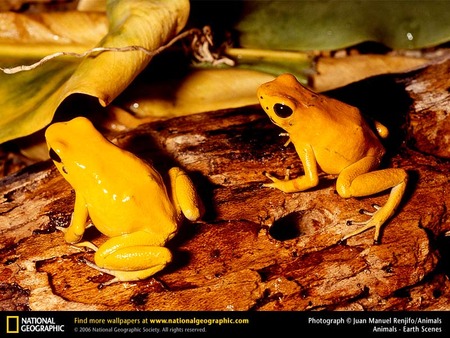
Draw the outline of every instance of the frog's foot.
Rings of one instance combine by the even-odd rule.
[[[67,242],[74,245],[80,241],[84,233],[85,229],[86,229],[95,225],[91,221],[89,224],[84,227],[82,232],[81,234],[77,234],[73,227],[69,226],[70,227],[66,227],[56,226],[55,229],[63,233],[66,241]]]
[[[84,241],[82,242],[70,243],[71,245],[76,247],[79,248],[86,247],[94,251],[97,251],[98,249],[99,248],[92,243],[88,241]],[[69,228],[62,227],[58,226],[55,226],[56,230],[60,231],[64,234],[66,234],[69,230]],[[93,225],[91,222],[86,228],[93,226]]]
[[[407,185],[408,177],[407,173],[402,169],[396,168],[392,168],[376,171],[368,172],[361,174],[361,171],[368,171],[376,165],[378,160],[372,157],[366,157],[344,169],[338,177],[336,187],[339,195],[345,198],[354,197],[361,197],[375,194],[391,188],[387,202],[382,207],[374,206],[376,211],[372,213],[363,210],[362,213],[371,216],[369,220],[365,222],[348,222],[348,224],[359,224],[364,226],[360,229],[347,235],[341,240],[343,240],[365,231],[370,228],[375,227],[374,243],[379,244],[380,230],[381,226],[390,218],[394,215],[401,201]]]
[[[165,265],[152,267],[152,268],[136,271],[125,271],[113,270],[105,268],[102,268],[93,263],[89,261],[85,260],[85,264],[90,267],[100,272],[114,276],[112,279],[99,285],[98,288],[102,288],[109,285],[120,282],[131,282],[145,279],[155,274],[161,270],[165,267]]]
[[[277,186],[284,184],[285,182],[290,180],[290,167],[288,167],[287,169],[286,167],[285,175],[283,179],[280,179],[274,176],[267,172],[263,172],[264,175],[272,181],[272,183],[267,183],[263,184],[264,187],[275,188],[282,190]]]
[[[100,272],[114,276],[111,280],[100,284],[99,287],[100,288],[119,282],[129,282],[141,280],[145,279],[155,274],[163,269],[167,264],[162,264],[146,269],[135,271],[127,271],[117,270],[102,268],[91,262],[85,259],[85,264],[90,267]]]
[[[83,235],[84,231],[80,234],[77,234],[74,230],[74,228],[69,226],[68,228],[57,226],[58,227],[54,227],[59,231],[60,231],[64,234],[64,238],[67,244],[68,243],[74,245],[80,241]]]
[[[265,183],[261,186],[265,187],[277,189],[282,191],[286,193],[291,193],[303,191],[313,187],[317,186],[318,182],[318,175],[302,175],[297,177],[293,179],[290,178],[290,170],[289,166],[286,170],[284,179],[279,179],[266,172],[263,172],[264,175],[272,181],[272,183]]]
[[[343,242],[347,239],[354,236],[364,232],[369,229],[375,227],[374,244],[379,244],[379,240],[381,227],[386,220],[389,216],[383,207],[376,204],[372,204],[372,206],[375,210],[373,213],[364,209],[360,209],[358,213],[371,216],[369,220],[365,221],[361,221],[357,222],[349,220],[345,223],[350,226],[353,225],[358,225],[362,226],[362,227],[344,236],[339,242]]]
[[[124,282],[129,282],[144,279],[156,273],[162,269],[153,268],[137,271],[124,271],[114,270],[102,268],[91,262],[87,260],[84,260],[84,263],[91,268],[100,272],[103,273],[114,276],[115,277],[106,282],[100,284],[98,287],[100,289],[104,288],[104,287],[115,283]]]

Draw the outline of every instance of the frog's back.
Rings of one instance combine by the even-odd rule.
[[[112,144],[103,153],[97,162],[97,167],[92,170],[92,182],[85,193],[88,204],[89,213],[96,227],[103,233],[109,236],[114,236],[120,233],[127,233],[148,228],[150,226],[156,228],[160,226],[165,227],[167,232],[176,222],[176,214],[161,176],[153,167],[133,154],[123,150]],[[116,159],[115,163],[106,160],[112,158]],[[95,173],[104,173],[101,177]]]
[[[289,131],[292,140],[298,151],[305,147],[311,146],[315,154],[317,163],[324,172],[331,174],[338,174],[346,167],[365,157],[370,156],[381,158],[384,154],[384,147],[377,136],[360,113],[357,108],[331,98],[326,98],[320,95],[310,107],[304,108],[297,112],[297,120],[300,123],[295,124]]]

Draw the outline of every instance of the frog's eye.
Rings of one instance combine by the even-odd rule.
[[[292,115],[293,111],[289,106],[283,104],[277,103],[273,106],[273,109],[276,115],[282,118],[286,118]]]
[[[49,154],[50,158],[54,161],[58,163],[61,163],[62,161],[59,155],[51,148],[50,147]]]

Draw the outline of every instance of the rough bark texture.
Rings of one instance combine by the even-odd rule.
[[[335,192],[334,177],[323,175],[317,188],[305,192],[290,194],[262,187],[267,180],[262,172],[267,171],[282,177],[289,166],[293,177],[302,173],[302,167],[293,146],[284,147],[285,138],[278,136],[279,132],[259,107],[253,107],[188,116],[148,124],[115,137],[114,142],[153,163],[162,173],[175,164],[185,168],[196,183],[208,211],[201,223],[184,223],[169,246],[174,255],[174,262],[154,277],[134,283],[119,283],[99,289],[98,284],[112,278],[88,267],[83,260],[93,260],[93,253],[68,246],[55,226],[68,226],[74,202],[74,193],[50,162],[40,163],[0,180],[0,308],[24,310],[306,310],[319,309],[342,310],[450,310],[449,251],[450,237],[443,236],[450,228],[447,212],[449,202],[448,122],[445,118],[449,112],[450,62],[445,60],[412,73],[374,77],[328,93],[361,108],[364,113],[374,116],[389,126],[392,136],[386,146],[390,150],[384,166],[401,167],[409,171],[410,181],[402,206],[396,215],[383,229],[381,245],[372,245],[373,229],[339,244],[341,236],[357,227],[345,225],[348,219],[358,220],[368,216],[357,214],[360,208],[371,209],[372,204],[384,204],[388,193],[360,199],[343,199]],[[85,237],[97,244],[106,239],[91,227]]]

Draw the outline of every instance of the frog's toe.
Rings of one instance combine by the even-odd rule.
[[[265,171],[263,171],[263,175],[270,179],[274,178],[273,177],[269,172]]]
[[[274,183],[264,183],[263,182],[262,187],[271,188],[273,184]]]
[[[59,226],[55,226],[55,229],[59,231],[60,231],[65,234],[67,232],[68,228],[63,227]]]
[[[370,221],[371,219],[365,221],[361,221],[347,220],[346,223],[347,226],[352,226],[354,225],[363,226],[367,225]],[[363,209],[359,210],[359,213],[366,215],[373,216],[373,213],[367,211]]]
[[[264,172],[264,175],[272,181],[271,183],[266,183],[262,186],[273,188],[275,188],[275,185],[276,183],[282,181],[268,172]]]
[[[372,204],[372,207],[376,210],[374,211],[369,211],[365,209],[360,209],[359,212],[361,214],[367,215],[373,217],[377,212],[377,211],[381,209],[382,207],[376,204]],[[366,222],[361,222],[364,223]]]
[[[262,186],[266,188],[268,188],[277,189],[277,185],[276,182],[271,182],[273,183],[264,183]]]
[[[376,225],[373,221],[373,217],[372,216],[369,220],[363,221],[359,221],[347,220],[346,223],[347,226],[351,226],[356,225],[361,227],[350,233],[341,238],[340,242],[346,241],[347,239],[362,233],[371,228],[376,227]],[[360,209],[360,213],[365,214],[372,214],[362,209],[361,211]]]
[[[98,247],[94,244],[88,241],[83,241],[85,242],[81,242],[72,244],[73,246],[78,247],[85,247],[90,249],[95,252],[98,251]]]
[[[371,212],[365,209],[361,209],[357,212],[359,212],[359,214],[363,214],[365,215],[372,216],[373,214],[373,212]]]

